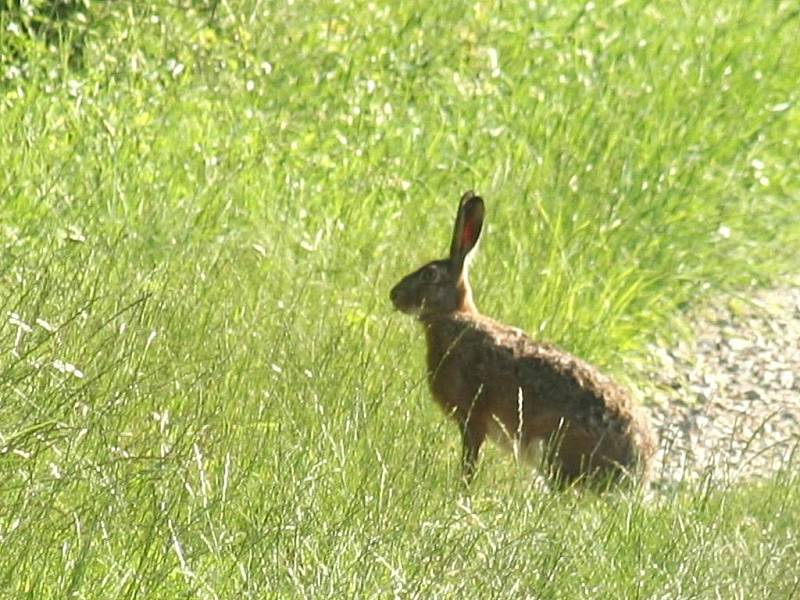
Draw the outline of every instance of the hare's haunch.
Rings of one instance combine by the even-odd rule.
[[[544,442],[546,449],[544,460],[549,475],[559,484],[583,481],[606,483],[625,477],[645,478],[656,445],[644,412],[623,389],[591,365],[550,344],[534,341],[521,331],[480,315],[474,303],[467,275],[468,260],[481,235],[485,209],[483,200],[470,191],[461,196],[449,256],[429,263],[403,278],[391,291],[390,298],[397,310],[416,316],[426,334],[428,380],[434,399],[459,425],[463,439],[462,476],[471,481],[481,445],[488,436],[503,445],[519,449],[524,456]]]

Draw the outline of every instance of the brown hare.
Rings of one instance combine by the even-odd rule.
[[[424,327],[427,344],[428,381],[435,401],[458,422],[463,439],[462,476],[468,483],[472,479],[481,446],[487,437],[505,446],[512,446],[527,455],[543,442],[546,449],[543,459],[548,474],[558,486],[578,481],[604,485],[622,478],[646,479],[649,460],[656,446],[644,412],[623,389],[589,364],[552,345],[534,341],[518,329],[500,323],[478,313],[468,279],[468,259],[480,237],[485,212],[483,200],[469,190],[460,200],[449,257],[428,263],[401,280],[390,292],[391,301],[398,310],[415,316]]]

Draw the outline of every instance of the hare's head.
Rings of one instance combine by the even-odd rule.
[[[428,263],[405,277],[390,291],[390,298],[395,307],[404,313],[416,315],[420,317],[457,312],[476,312],[467,275],[469,257],[476,245],[480,236],[484,215],[484,204],[482,199],[469,190],[461,198],[455,224],[449,257]]]

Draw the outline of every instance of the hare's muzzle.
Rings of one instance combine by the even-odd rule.
[[[391,301],[395,307],[399,309],[398,303],[400,300],[401,292],[399,289],[399,285],[395,285],[391,290],[389,296]]]
[[[391,301],[395,308],[405,313],[410,312],[414,310],[412,299],[403,286],[403,282],[401,282],[392,288],[389,295]]]

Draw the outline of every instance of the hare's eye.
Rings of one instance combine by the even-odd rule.
[[[431,268],[423,271],[422,276],[424,281],[429,282],[434,282],[437,278],[437,273],[435,269]]]

